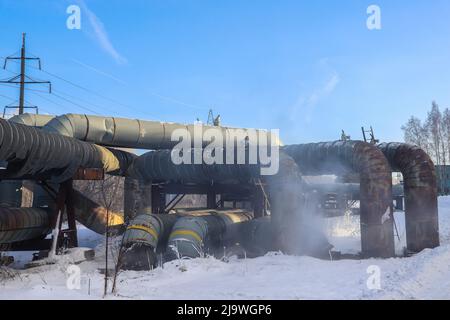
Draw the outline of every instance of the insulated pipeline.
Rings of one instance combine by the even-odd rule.
[[[122,215],[111,210],[108,211],[105,207],[99,205],[76,190],[72,190],[72,199],[76,220],[91,230],[99,234],[105,234],[107,225],[109,225],[110,229],[119,231],[122,226],[123,226],[124,220]]]
[[[85,141],[112,147],[118,147],[157,150],[162,149],[170,149],[176,145],[178,141],[172,141],[172,134],[177,130],[182,130],[193,139],[195,125],[191,125],[153,121],[146,121],[142,120],[111,117],[96,116],[81,114],[68,114],[55,117],[42,129],[49,132],[53,132]],[[281,144],[281,142],[265,130],[251,130],[256,133],[256,137],[248,135],[249,140],[255,139],[259,145]],[[203,126],[203,131],[213,128],[219,129],[225,141],[227,136],[233,136],[235,128]],[[250,129],[240,129],[246,131]]]
[[[35,239],[46,236],[50,230],[50,210],[31,208],[0,208],[0,244],[8,244],[22,241]]]
[[[141,180],[150,181],[166,181],[179,182],[202,183],[209,183],[213,182],[230,183],[248,182],[253,178],[260,177],[260,169],[259,165],[248,165],[206,164],[203,160],[201,164],[175,164],[172,160],[170,150],[159,150],[146,153],[139,157],[133,162],[128,171],[128,176]],[[194,151],[190,152],[191,163],[194,163]]]
[[[437,181],[434,163],[428,155],[420,148],[416,146],[402,143],[383,143],[378,146],[388,160],[393,171],[401,171],[404,181],[405,203],[405,215],[407,246],[408,250],[415,252],[419,252],[427,248],[434,248],[439,246],[438,203],[437,205]]]
[[[351,172],[358,173],[360,177],[360,207],[362,254],[366,257],[390,257],[394,255],[394,243],[392,209],[392,183],[391,170],[388,162],[383,154],[376,146],[360,141],[339,141],[337,142],[310,144],[286,146],[282,150],[295,160],[304,175],[317,175],[332,174],[341,175]]]
[[[171,230],[179,216],[170,214],[156,215],[144,213],[136,216],[129,224],[123,236],[122,245],[124,249],[121,264],[121,269],[140,270],[148,270],[157,265],[157,249],[161,247],[165,248]]]
[[[221,246],[224,235],[228,227],[236,223],[251,220],[253,217],[252,213],[239,210],[235,212],[231,211],[210,211],[214,214],[196,217],[192,216],[188,216],[178,219],[173,227],[169,237],[167,248],[167,253],[168,257],[173,259],[186,257],[191,258],[195,258],[202,257],[205,253],[212,252]]]
[[[40,128],[44,127],[48,122],[54,118],[55,118],[55,116],[49,115],[44,115],[34,114],[24,113],[26,114],[16,115],[8,119],[8,121],[33,127]]]
[[[0,179],[16,179],[24,177],[43,177],[50,179],[54,182],[62,182],[72,177],[78,168],[82,167],[87,168],[102,168],[109,172],[125,172],[133,158],[130,154],[119,150],[110,150],[106,148],[67,137],[62,136],[58,134],[47,133],[33,127],[14,123],[0,119],[0,161],[7,161],[7,169],[0,170]]]

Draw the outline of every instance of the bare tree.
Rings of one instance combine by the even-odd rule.
[[[450,109],[446,108],[443,113],[442,122],[443,140],[445,144],[446,148],[446,159],[449,161],[445,163],[450,162]]]
[[[408,121],[402,128],[404,135],[405,142],[416,145],[428,152],[429,150],[428,135],[427,128],[421,124],[421,120],[413,116],[408,120]]]
[[[442,164],[442,128],[441,130],[442,115],[437,104],[433,101],[431,110],[428,114],[426,122],[426,128],[430,135],[430,141],[431,147],[435,160],[438,165]]]
[[[108,269],[109,244],[110,230],[110,213],[112,206],[114,202],[117,197],[117,194],[120,189],[120,185],[119,180],[111,176],[107,176],[101,183],[101,192],[103,205],[106,210],[106,218],[105,243],[105,267],[104,290],[104,296],[107,295],[109,274]]]

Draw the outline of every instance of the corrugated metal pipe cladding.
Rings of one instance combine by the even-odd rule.
[[[55,118],[55,116],[50,115],[46,115],[34,114],[24,113],[26,114],[16,115],[8,119],[9,122],[12,122],[29,126],[40,128],[44,127],[49,121]]]
[[[215,252],[223,243],[223,237],[227,230],[231,225],[245,221],[251,220],[254,215],[250,212],[235,212],[231,211],[211,210],[211,214],[203,216],[187,216],[179,219],[173,227],[169,237],[166,253],[168,259],[193,258],[203,257],[206,254]]]
[[[43,238],[50,232],[50,211],[46,209],[30,208],[0,208],[0,244],[8,244],[32,239]]]
[[[179,216],[171,214],[156,215],[144,213],[136,216],[129,224],[123,236],[122,243],[124,250],[122,255],[120,264],[122,269],[129,270],[149,270],[157,265],[157,251],[164,251],[170,233]]]
[[[197,183],[209,183],[213,181],[223,183],[232,183],[247,182],[252,179],[260,177],[260,165],[250,165],[246,164],[240,165],[218,164],[207,164],[203,161],[202,164],[176,164],[171,160],[171,150],[158,150],[149,152],[139,157],[133,162],[128,171],[129,176],[140,180],[149,181],[167,181]],[[195,149],[191,149],[188,157],[191,159],[191,163],[194,163],[194,155]]]
[[[7,161],[7,170],[0,170],[0,179],[33,177],[34,178],[42,177],[59,183],[70,179],[79,167],[92,168],[102,168],[111,173],[120,173],[125,172],[134,157],[126,152],[106,148],[56,134],[48,133],[36,128],[7,121],[0,118],[0,161]]]
[[[388,160],[393,171],[398,171],[402,173],[404,182],[406,235],[407,241],[407,249],[411,252],[419,252],[427,248],[434,248],[439,246],[438,206],[437,195],[437,180],[434,163],[424,150],[416,146],[402,143],[383,143],[378,146]]]
[[[153,121],[147,121],[135,119],[129,119],[112,117],[96,116],[81,114],[66,114],[54,118],[42,129],[46,131],[57,133],[84,141],[100,144],[105,146],[154,150],[165,149],[169,149],[175,146],[178,142],[171,139],[173,132],[178,129],[185,129],[193,138],[194,134],[194,125]],[[271,136],[266,130],[256,130],[256,133],[262,137],[261,141],[257,136],[258,141],[265,144],[271,141]],[[225,140],[228,130],[234,130],[234,128],[203,126],[204,130],[212,128],[221,130]],[[280,143],[280,141],[275,141],[275,143]]]
[[[351,172],[358,173],[360,177],[360,209],[362,253],[364,257],[391,257],[395,255],[392,210],[392,184],[391,169],[388,162],[380,149],[373,145],[359,141],[340,141],[336,142],[285,146],[282,150],[294,159],[304,175],[343,174]]]

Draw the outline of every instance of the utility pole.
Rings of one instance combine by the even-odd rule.
[[[20,87],[19,108],[19,114],[23,114],[24,108],[24,101],[25,81],[25,65],[26,67],[25,60],[25,56],[26,58],[25,51],[25,39],[26,35],[24,32],[22,35],[22,43],[21,54],[20,61],[21,59],[20,79]]]
[[[49,93],[51,93],[51,81],[37,81],[26,75],[26,60],[34,60],[38,61],[39,70],[41,70],[41,62],[40,58],[36,57],[26,57],[26,46],[25,42],[26,38],[26,33],[22,33],[22,44],[20,57],[16,57],[12,56],[6,57],[4,63],[4,69],[6,69],[7,63],[10,60],[20,60],[20,74],[10,79],[0,81],[0,83],[13,84],[20,84],[19,105],[17,106],[6,106],[4,112],[4,117],[7,108],[18,108],[19,114],[23,114],[25,108],[33,108],[38,109],[34,106],[25,106],[25,84],[48,84],[49,88]]]

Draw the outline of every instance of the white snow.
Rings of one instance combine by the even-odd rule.
[[[238,300],[253,299],[450,299],[450,196],[439,199],[439,209],[441,240],[441,247],[432,250],[428,250],[409,258],[327,261],[306,257],[296,257],[272,253],[256,259],[233,259],[227,263],[213,258],[172,261],[150,272],[138,272],[130,271],[119,273],[117,294],[108,294],[107,299],[234,299]],[[72,279],[66,271],[71,262],[62,261],[55,265],[48,265],[25,270],[9,270],[8,274],[15,273],[14,279],[7,278],[0,281],[0,299],[103,299],[103,275],[97,270],[104,267],[104,248],[101,237],[86,229],[81,229],[79,233],[81,247],[96,247],[96,257],[94,261],[84,262],[78,265],[81,271],[81,289],[69,290],[66,283]],[[324,225],[336,249],[356,254],[360,249],[359,218],[352,216],[326,220]],[[370,276],[368,269],[371,265],[379,268],[381,277],[380,290],[369,289],[367,282]],[[400,239],[396,241],[397,252],[401,252],[405,244],[404,218],[402,213],[396,213],[396,222]]]

